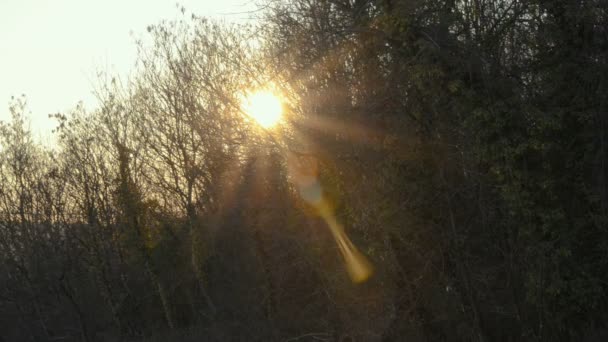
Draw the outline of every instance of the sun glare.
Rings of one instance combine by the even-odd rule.
[[[252,94],[242,102],[244,111],[264,128],[269,128],[277,124],[281,117],[282,113],[282,107],[280,99],[269,91],[261,91]]]

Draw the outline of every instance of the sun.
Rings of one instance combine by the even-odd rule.
[[[259,91],[250,95],[243,101],[242,106],[245,113],[257,121],[256,122],[266,129],[276,125],[281,118],[282,112],[282,107],[281,102],[277,96],[270,92],[266,91]]]

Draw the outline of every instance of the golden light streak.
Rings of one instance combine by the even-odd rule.
[[[371,262],[357,248],[348,237],[344,230],[344,227],[340,224],[339,224],[328,205],[318,209],[326,222],[335,240],[344,259],[348,273],[352,281],[356,283],[360,283],[366,281],[373,273],[373,268]],[[329,209],[324,209],[326,207]]]
[[[349,276],[353,282],[358,283],[366,281],[373,273],[373,267],[371,263],[364,254],[359,251],[349,238],[346,233],[343,226],[338,222],[334,214],[334,208],[323,193],[323,190],[318,178],[318,161],[312,157],[305,161],[291,154],[288,159],[289,172],[292,180],[298,187],[301,198],[311,205],[324,220],[328,226],[334,238],[343,257]]]

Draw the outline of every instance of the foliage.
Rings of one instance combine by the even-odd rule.
[[[297,340],[426,341],[557,341],[603,339],[607,311],[608,181],[606,140],[607,8],[605,1],[434,0],[266,0],[255,26],[230,25],[195,16],[148,26],[149,42],[140,41],[137,68],[128,82],[100,74],[98,108],[88,113],[81,104],[67,112],[53,115],[58,124],[56,149],[42,148],[28,131],[26,98],[13,99],[9,106],[12,121],[0,124],[0,340],[97,340],[174,339],[293,341]],[[314,160],[323,194],[355,244],[374,262],[375,274],[366,284],[351,284],[332,237],[318,213],[297,195],[290,170],[293,158]],[[240,101],[250,89],[267,88],[280,93],[286,108],[284,123],[270,132],[258,128],[241,113]]]

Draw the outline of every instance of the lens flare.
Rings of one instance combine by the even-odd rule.
[[[356,283],[360,283],[366,281],[373,273],[373,268],[371,263],[364,254],[362,254],[352,242],[344,231],[344,227],[338,222],[335,216],[330,209],[319,208],[322,217],[323,217],[334,237],[345,262],[348,273],[352,281]]]
[[[243,101],[242,106],[245,113],[251,117],[264,128],[270,128],[278,123],[282,114],[282,107],[280,99],[269,91],[260,91],[250,95]]]
[[[323,190],[318,177],[318,163],[315,158],[309,159],[305,162],[293,155],[289,155],[288,162],[290,177],[297,187],[301,198],[314,208],[317,213],[322,217],[329,228],[337,244],[346,266],[349,275],[352,281],[356,283],[360,283],[366,281],[373,273],[373,267],[371,263],[364,254],[359,251],[349,238],[346,233],[343,226],[339,223],[334,213],[334,209],[330,202],[323,193]]]

